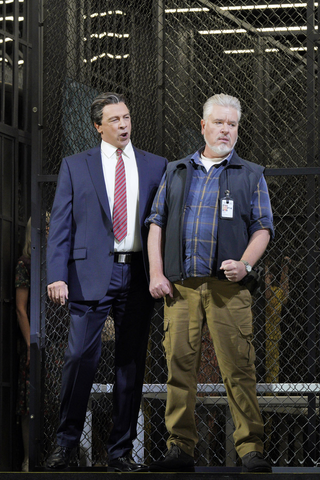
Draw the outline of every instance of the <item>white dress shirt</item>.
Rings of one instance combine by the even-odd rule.
[[[114,238],[114,252],[137,252],[142,250],[140,236],[139,213],[139,179],[137,166],[134,152],[131,141],[130,141],[123,150],[122,157],[124,162],[126,175],[127,209],[127,236],[120,242]],[[114,194],[115,186],[115,171],[118,158],[116,152],[117,148],[113,145],[109,144],[102,140],[101,145],[101,153],[103,170],[110,210],[113,217]]]

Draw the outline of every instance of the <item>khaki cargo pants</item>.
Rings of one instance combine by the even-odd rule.
[[[251,294],[246,288],[236,283],[211,277],[197,277],[174,283],[174,298],[166,298],[164,313],[164,339],[163,343],[168,368],[167,399],[165,419],[169,437],[167,444],[169,449],[171,441],[176,444],[189,455],[194,456],[194,448],[198,440],[194,411],[195,407],[197,386],[197,374],[200,366],[202,327],[206,319],[214,346],[220,370],[227,394],[229,406],[235,426],[234,439],[236,450],[240,457],[251,451],[263,452],[263,441],[264,429],[256,394],[255,354],[252,342],[252,329]]]

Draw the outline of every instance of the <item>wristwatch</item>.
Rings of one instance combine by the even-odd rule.
[[[248,262],[244,260],[240,260],[245,266],[245,268],[248,275],[252,270],[252,267]]]

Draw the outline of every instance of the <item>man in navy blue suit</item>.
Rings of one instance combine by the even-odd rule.
[[[50,220],[50,228],[47,247],[47,280],[49,297],[53,302],[64,305],[67,299],[71,317],[68,343],[62,377],[60,419],[57,435],[57,446],[46,462],[46,468],[53,470],[65,470],[74,459],[83,428],[89,396],[101,351],[101,331],[112,306],[115,328],[115,379],[113,393],[113,426],[107,445],[110,468],[116,471],[144,471],[145,465],[135,463],[131,455],[133,441],[136,437],[136,428],[142,390],[149,328],[154,302],[149,292],[148,282],[147,229],[144,222],[149,213],[157,189],[167,164],[167,159],[137,149],[130,143],[131,123],[130,113],[123,96],[113,93],[103,93],[94,100],[91,107],[91,119],[101,138],[101,144],[93,149],[63,159],[60,170],[56,192]],[[124,238],[117,239],[114,230],[115,188],[116,166],[119,159],[124,163],[125,191],[125,215]]]

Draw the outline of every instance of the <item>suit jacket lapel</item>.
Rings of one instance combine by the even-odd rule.
[[[100,146],[98,146],[88,152],[87,163],[90,175],[97,194],[100,202],[108,218],[112,221],[112,219],[109,205],[103,171],[101,157],[101,150]]]

